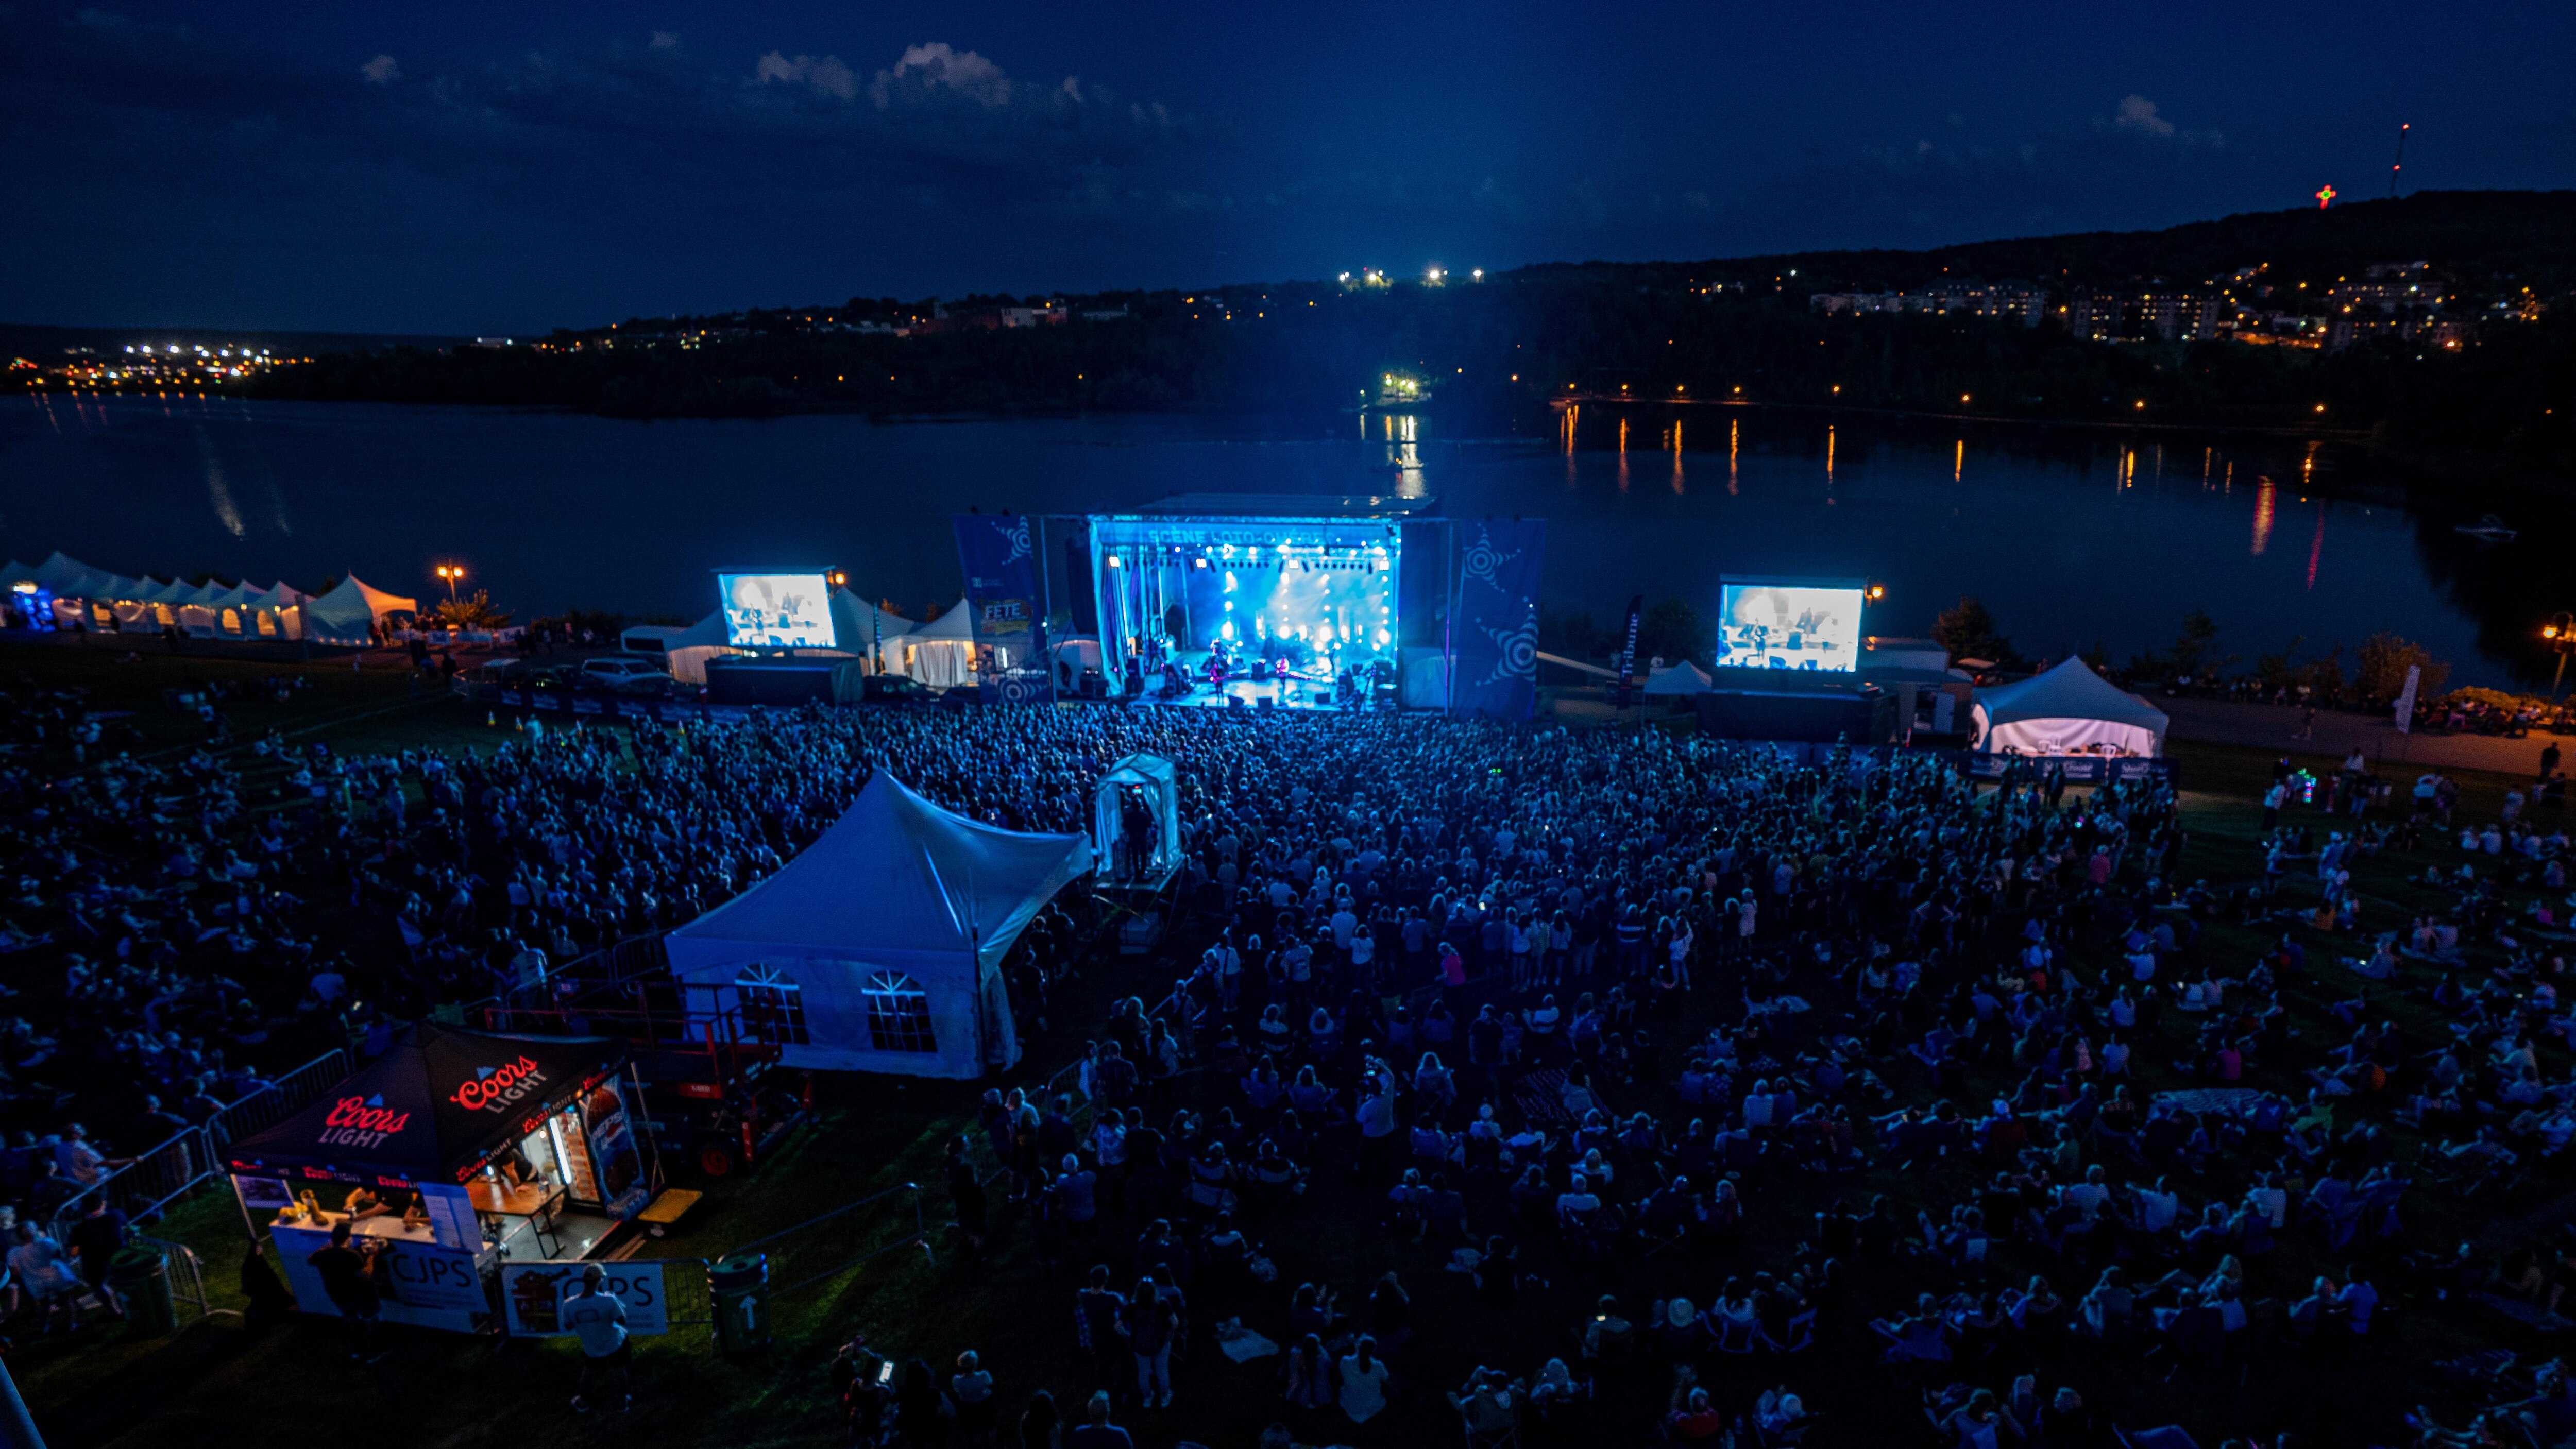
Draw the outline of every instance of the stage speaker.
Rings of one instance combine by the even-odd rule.
[[[1099,629],[1097,599],[1090,573],[1090,561],[1085,551],[1085,540],[1068,536],[1063,542],[1065,557],[1065,575],[1068,580],[1075,633],[1096,635]]]
[[[1277,697],[1264,695],[1257,700],[1257,708],[1266,710],[1274,708],[1278,703]],[[1240,702],[1240,697],[1236,696],[1238,703]]]

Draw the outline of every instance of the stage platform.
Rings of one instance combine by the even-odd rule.
[[[1366,701],[1335,702],[1333,686],[1328,682],[1312,682],[1293,679],[1285,682],[1232,679],[1219,691],[1202,682],[1187,697],[1165,698],[1148,691],[1136,703],[1171,707],[1234,708],[1239,700],[1242,707],[1325,711],[1366,708]]]

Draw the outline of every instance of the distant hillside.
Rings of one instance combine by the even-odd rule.
[[[1318,415],[1416,398],[1463,428],[1538,432],[1566,401],[1663,405],[1710,400],[2103,424],[2318,430],[2373,438],[2392,453],[2447,468],[2576,482],[2576,193],[2422,193],[2402,200],[2236,216],[2159,231],[1991,241],[1920,252],[1826,252],[1681,263],[1543,265],[1485,277],[1361,278],[1072,297],[869,298],[704,317],[637,318],[500,347],[346,350],[250,379],[247,389],[268,396],[552,405],[620,416],[754,416],[827,409],[870,413],[1191,410]],[[1923,306],[1926,291],[2010,281],[2027,304],[2007,316]],[[2180,301],[2197,321],[2184,327],[2135,304],[2143,289]],[[1829,316],[1812,295],[1847,292],[1870,305]],[[2384,311],[2366,293],[2373,287],[2404,294]]]
[[[2327,279],[2377,263],[2427,261],[2438,269],[2480,280],[2512,279],[2548,294],[2576,290],[2576,190],[2541,192],[2419,192],[2402,198],[2238,215],[2156,231],[2080,233],[1978,242],[1920,251],[1826,251],[1712,260],[1685,264],[1583,264],[1583,268],[1631,269],[1707,280],[1766,279],[1796,269],[1802,281],[1857,287],[1888,287],[1924,283],[1942,275],[2106,285],[2149,279],[2198,280],[2265,263],[2293,277]]]

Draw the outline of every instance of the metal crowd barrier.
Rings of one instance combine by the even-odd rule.
[[[354,1066],[347,1050],[333,1049],[282,1076],[263,1090],[224,1106],[206,1122],[205,1131],[218,1149],[263,1130],[308,1105],[332,1085],[354,1073]]]
[[[137,1234],[132,1240],[135,1245],[159,1251],[163,1256],[177,1314],[177,1326],[183,1329],[193,1322],[211,1317],[219,1313],[239,1317],[237,1310],[212,1308],[205,1285],[202,1262],[194,1250],[181,1243]]]
[[[204,1128],[191,1126],[139,1155],[67,1200],[55,1214],[50,1230],[59,1241],[87,1212],[91,1203],[102,1199],[138,1221],[150,1216],[222,1171],[221,1157]]]

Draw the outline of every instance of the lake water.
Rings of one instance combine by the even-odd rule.
[[[1152,416],[877,423],[851,416],[643,423],[521,410],[22,396],[0,405],[0,552],[31,563],[55,549],[122,574],[239,576],[311,587],[347,571],[395,592],[434,596],[433,563],[453,558],[518,617],[581,608],[694,617],[712,607],[715,567],[829,563],[908,613],[960,594],[951,511],[1078,512],[1127,507],[1179,492],[1431,493],[1447,512],[1548,518],[1547,599],[1612,623],[1631,594],[1684,596],[1712,614],[1721,571],[1871,577],[1889,586],[1868,624],[1873,633],[1920,633],[1960,593],[1980,595],[2024,654],[2056,656],[2099,639],[2121,656],[2171,640],[2185,611],[2206,607],[2221,627],[2220,649],[2250,658],[2303,635],[2315,647],[2393,630],[2455,662],[2455,682],[2504,683],[2505,662],[2484,655],[2458,578],[2486,566],[2478,544],[2392,505],[2353,501],[2369,464],[2333,447],[1997,428],[1964,434],[1807,414],[1714,408],[1580,414],[1550,434],[1509,440],[1440,437],[1437,418],[1346,417],[1325,429]]]

